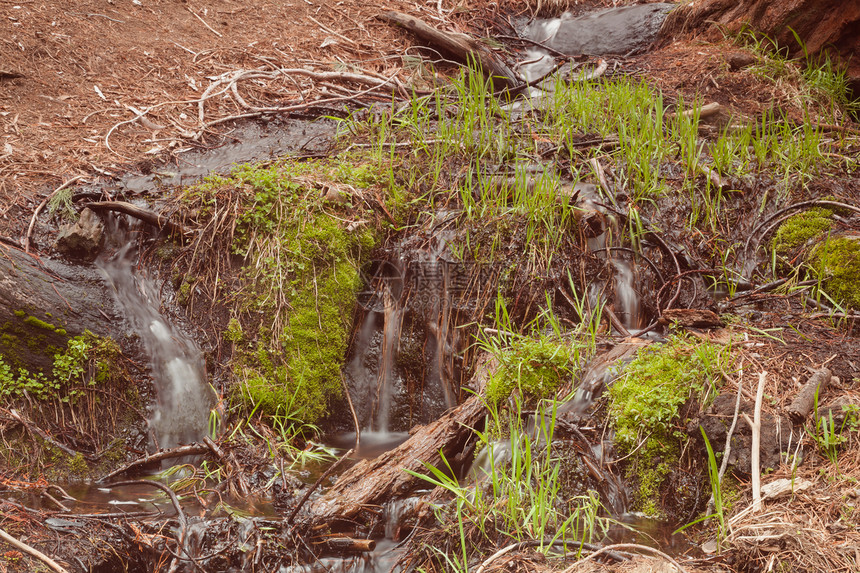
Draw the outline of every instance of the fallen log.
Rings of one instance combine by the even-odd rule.
[[[501,89],[510,90],[521,86],[524,82],[506,65],[487,48],[470,37],[463,34],[441,31],[414,17],[406,14],[394,11],[388,11],[377,15],[378,19],[402,26],[420,38],[437,47],[444,52],[467,64],[474,62],[494,83],[498,82],[502,84]]]
[[[103,201],[87,203],[83,206],[93,210],[100,211],[109,211],[120,212],[143,221],[158,228],[165,231],[172,236],[182,239],[193,233],[180,225],[172,221],[167,217],[148,209],[142,208],[127,202],[119,201]]]
[[[442,456],[447,460],[452,460],[461,454],[473,435],[473,429],[486,413],[485,403],[480,395],[471,397],[439,419],[419,429],[403,444],[372,460],[362,460],[343,474],[328,492],[309,506],[309,511],[317,523],[330,521],[334,519],[354,519],[364,507],[381,504],[386,500],[404,496],[425,482],[410,474],[407,470],[424,474],[428,472],[425,463],[439,467],[443,465]],[[482,389],[491,369],[492,360],[484,360],[479,365],[475,376],[478,388]]]
[[[806,418],[812,410],[815,405],[816,401],[820,402],[823,393],[832,375],[831,371],[826,367],[817,370],[813,373],[789,406],[786,411],[794,424],[801,424]]]
[[[164,460],[193,455],[199,455],[211,451],[207,444],[196,444],[187,445],[160,451],[137,459],[111,472],[97,481],[102,482],[135,468]]]

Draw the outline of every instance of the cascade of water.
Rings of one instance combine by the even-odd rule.
[[[111,257],[103,256],[96,261],[96,265],[113,288],[114,294],[127,319],[141,339],[148,355],[157,393],[157,402],[150,421],[157,447],[166,448],[200,440],[206,433],[209,413],[213,403],[213,394],[207,384],[202,354],[194,342],[173,326],[160,312],[159,284],[151,277],[134,271],[135,242],[130,235],[115,231],[114,236],[122,247]]]
[[[611,262],[616,271],[614,288],[616,305],[615,311],[625,328],[631,331],[642,329],[640,306],[640,298],[634,287],[634,270],[628,262],[614,257]]]
[[[457,405],[458,397],[455,389],[453,371],[453,341],[455,334],[451,328],[451,294],[450,290],[451,278],[450,269],[443,258],[451,236],[450,231],[442,231],[436,235],[436,246],[422,255],[419,261],[423,268],[433,272],[425,272],[425,277],[429,274],[431,278],[419,285],[422,297],[428,303],[425,314],[427,330],[433,336],[429,372],[429,379],[432,384],[438,384],[443,392],[446,407],[451,408]]]
[[[395,246],[391,258],[374,264],[372,277],[367,278],[368,290],[359,297],[359,302],[367,311],[352,344],[351,356],[344,370],[363,436],[373,437],[376,442],[388,443],[393,430],[407,430],[406,425],[418,422],[425,423],[439,415],[444,409],[456,406],[458,398],[455,381],[456,332],[450,291],[451,273],[444,256],[447,251],[447,236],[445,230],[435,233],[428,246],[414,247],[407,243]],[[399,360],[403,343],[410,348],[405,363]]]
[[[403,317],[403,310],[397,302],[391,297],[390,290],[384,293],[385,301],[382,349],[378,377],[376,429],[385,434],[389,431],[389,422],[392,403],[392,397],[394,390],[394,365],[398,349]]]

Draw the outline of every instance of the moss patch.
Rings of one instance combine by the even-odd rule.
[[[624,374],[609,389],[610,400],[609,413],[615,429],[616,446],[623,455],[633,453],[628,462],[629,473],[637,483],[636,507],[647,514],[658,517],[661,513],[659,503],[661,490],[668,475],[678,464],[678,455],[687,439],[679,415],[679,408],[692,398],[705,403],[710,395],[710,382],[718,379],[721,365],[727,358],[727,350],[708,343],[695,344],[681,337],[674,337],[667,345],[644,347],[625,370]]]
[[[340,369],[344,361],[357,293],[362,284],[358,270],[380,239],[372,223],[372,212],[364,213],[364,203],[353,198],[354,190],[378,184],[378,172],[368,166],[338,159],[305,162],[285,161],[268,167],[242,166],[229,177],[215,177],[187,192],[187,198],[205,212],[212,196],[240,191],[232,251],[247,262],[239,276],[239,287],[230,299],[232,317],[225,330],[225,338],[234,343],[233,371],[238,381],[235,396],[263,413],[285,415],[304,423],[314,423],[325,414],[330,401],[341,394]]]
[[[514,339],[508,347],[495,354],[501,366],[487,383],[486,394],[488,402],[494,405],[498,405],[509,397],[513,391],[518,390],[527,404],[533,405],[538,400],[553,395],[564,380],[569,379],[572,371],[571,356],[571,348],[564,342],[545,336],[535,338],[523,337]]]
[[[841,237],[827,240],[817,246],[811,257],[811,263],[816,273],[824,280],[825,291],[839,303],[853,309],[860,309],[860,238]]]
[[[816,207],[794,215],[782,223],[775,234],[772,243],[773,250],[779,255],[788,255],[809,242],[826,234],[831,228],[831,210]]]

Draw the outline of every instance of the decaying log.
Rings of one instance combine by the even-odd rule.
[[[402,26],[410,31],[420,38],[434,45],[444,52],[466,63],[475,62],[492,81],[501,83],[500,89],[513,89],[523,84],[521,79],[486,47],[466,35],[442,31],[431,26],[419,19],[409,15],[394,11],[389,11],[376,15],[378,19]]]
[[[333,537],[326,540],[326,544],[330,550],[341,552],[369,552],[374,550],[376,546],[376,542],[371,539],[356,539],[348,537]]]
[[[335,519],[351,519],[356,517],[363,507],[382,504],[386,500],[403,496],[426,482],[410,474],[407,470],[425,474],[429,472],[424,463],[443,468],[442,455],[448,460],[453,460],[460,454],[472,436],[474,427],[487,412],[482,397],[478,395],[470,398],[435,421],[417,430],[406,442],[374,459],[361,461],[345,472],[328,492],[309,506],[309,510],[315,522],[325,522]],[[479,364],[475,377],[478,388],[482,388],[492,367],[492,361],[484,360]]]
[[[121,201],[102,201],[84,204],[84,206],[97,211],[111,211],[123,213],[132,217],[136,218],[167,232],[169,234],[181,239],[187,237],[191,232],[180,225],[170,220],[168,217],[147,209],[139,207],[130,203]]]
[[[199,455],[211,451],[207,444],[196,444],[187,445],[160,451],[153,454],[142,457],[128,463],[104,476],[98,481],[102,482],[124,473],[132,469],[164,460],[193,455]]]
[[[821,402],[821,397],[832,375],[831,371],[826,367],[817,370],[813,373],[787,409],[788,414],[794,424],[799,424],[803,422],[815,406],[816,398]]]

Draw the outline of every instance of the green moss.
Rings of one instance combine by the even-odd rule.
[[[234,317],[229,320],[224,335],[226,339],[234,343],[239,344],[244,341],[244,333],[241,324],[238,319]]]
[[[23,318],[27,316],[27,313],[21,310],[15,310],[14,312],[15,316],[20,317],[18,318]]]
[[[344,222],[356,217],[355,209],[324,201],[325,182],[364,186],[375,183],[376,177],[371,169],[333,161],[316,162],[310,161],[278,164],[264,168],[245,166],[236,170],[230,178],[211,179],[194,193],[222,192],[225,186],[243,189],[242,206],[235,229],[233,251],[248,261],[241,274],[243,285],[235,301],[242,316],[250,316],[250,324],[245,325],[237,318],[231,319],[225,332],[225,339],[238,344],[234,357],[234,372],[240,383],[238,396],[267,414],[288,414],[296,420],[313,423],[324,414],[330,401],[341,393],[340,371],[346,352],[356,294],[362,286],[358,270],[378,240],[378,235],[367,225],[348,231]],[[253,322],[253,316],[266,317],[259,323]]]
[[[547,336],[541,336],[536,338],[524,337],[515,339],[508,348],[496,354],[501,366],[487,383],[486,395],[489,403],[497,405],[506,400],[514,390],[519,390],[526,402],[533,404],[539,399],[552,396],[564,380],[569,378],[571,371],[571,348],[565,343]]]
[[[794,215],[782,223],[775,234],[772,244],[774,251],[779,255],[787,255],[811,241],[826,234],[831,228],[831,210],[816,207]]]
[[[55,325],[39,319],[33,316],[27,316],[24,320],[25,323],[31,326],[47,330],[55,331],[57,328]]]
[[[817,246],[811,257],[811,263],[815,271],[824,281],[824,286],[827,293],[840,304],[855,309],[860,309],[860,238],[841,237],[827,240]]]
[[[628,365],[623,375],[608,389],[611,400],[609,412],[615,431],[616,445],[622,454],[632,454],[628,461],[629,474],[635,478],[638,488],[636,503],[638,509],[651,515],[659,515],[659,494],[665,480],[672,468],[677,466],[677,457],[687,439],[678,418],[679,407],[694,397],[705,403],[710,395],[709,381],[719,379],[718,375],[728,355],[727,350],[708,343],[693,344],[681,337],[674,337],[667,345],[653,345],[640,350],[637,358]]]
[[[179,305],[183,306],[187,306],[189,302],[193,286],[196,279],[193,277],[188,277],[182,281],[176,295],[176,300]]]

